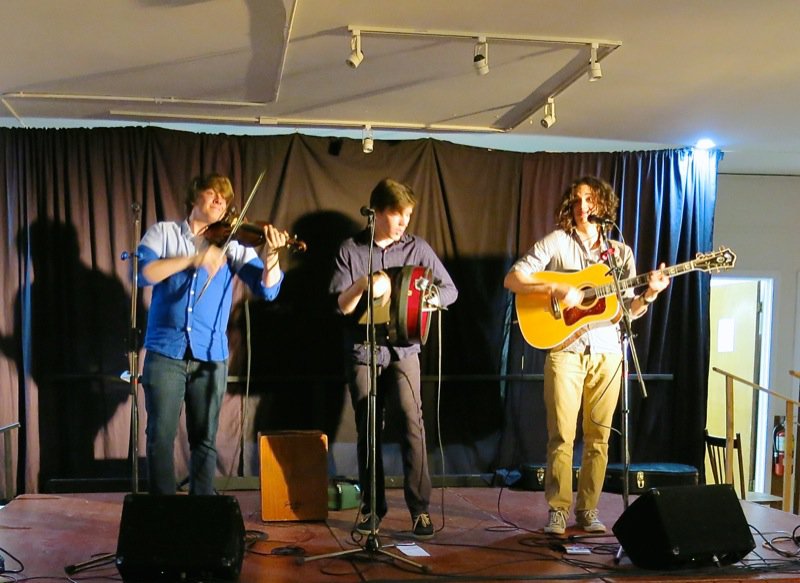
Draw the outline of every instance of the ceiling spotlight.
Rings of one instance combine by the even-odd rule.
[[[478,37],[478,41],[474,48],[474,53],[473,64],[478,75],[485,75],[489,72],[488,59],[488,45],[486,37]]]
[[[556,123],[556,119],[554,98],[550,97],[547,101],[544,108],[544,116],[541,120],[541,124],[545,129],[552,127]]]
[[[589,81],[592,82],[596,81],[602,78],[602,70],[600,65],[597,59],[597,51],[599,46],[596,42],[591,45],[590,61],[589,64],[588,75]]]
[[[373,152],[374,146],[374,140],[371,125],[368,124],[364,126],[362,134],[362,150],[364,154],[368,154]]]
[[[708,150],[714,148],[716,145],[712,139],[708,138],[700,138],[695,144],[694,148],[704,150]]]
[[[359,29],[352,29],[352,34],[350,42],[351,52],[345,62],[350,67],[354,69],[358,67],[361,63],[363,61],[364,55],[361,48],[361,34]]]

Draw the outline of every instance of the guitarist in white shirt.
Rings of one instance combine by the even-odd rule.
[[[606,528],[598,516],[597,506],[606,472],[610,428],[621,385],[622,351],[617,325],[618,315],[615,310],[605,319],[592,319],[585,325],[578,320],[573,333],[558,343],[550,343],[544,367],[544,394],[548,433],[545,496],[549,509],[548,523],[544,528],[545,533],[564,534],[572,504],[572,462],[578,415],[583,402],[583,449],[575,506],[576,524],[584,530],[593,533],[605,532]],[[504,280],[505,287],[517,295],[531,294],[535,297],[545,297],[554,310],[554,322],[575,319],[571,308],[580,315],[579,308],[591,302],[583,290],[569,281],[546,276],[548,272],[579,272],[604,261],[599,223],[614,221],[620,200],[609,184],[595,177],[587,176],[574,181],[564,194],[556,216],[559,228],[544,237],[514,264]],[[632,288],[626,291],[625,303],[633,318],[640,317],[670,282],[663,265],[648,275],[646,289],[636,296]],[[620,242],[610,241],[614,257],[622,266],[621,279],[636,276],[632,250]],[[601,317],[605,318],[602,308],[604,300],[595,301]],[[598,312],[593,306],[585,313]]]

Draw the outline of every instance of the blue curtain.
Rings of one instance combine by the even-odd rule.
[[[718,165],[722,153],[712,150],[679,149],[659,151],[594,154],[534,154],[525,157],[520,209],[518,255],[554,227],[553,217],[559,196],[573,179],[586,174],[596,175],[611,183],[621,200],[619,223],[623,239],[634,249],[638,273],[650,271],[662,262],[669,266],[695,259],[696,254],[711,251]],[[634,321],[634,345],[645,377],[646,399],[635,379],[628,382],[631,405],[629,444],[632,462],[679,462],[704,470],[703,430],[705,426],[709,348],[709,275],[695,271],[675,279],[643,318]],[[513,321],[513,310],[507,310],[507,349],[504,359],[505,371],[511,375],[533,375],[509,382],[505,392],[505,428],[497,462],[501,467],[544,462],[546,435],[541,380],[544,353],[526,345]],[[621,445],[617,437],[612,437],[611,461],[620,459]],[[630,374],[636,373],[631,363]]]

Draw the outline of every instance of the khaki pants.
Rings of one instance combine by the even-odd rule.
[[[551,510],[570,510],[572,499],[572,478],[573,448],[577,427],[577,418],[582,405],[583,417],[582,426],[584,443],[577,489],[576,511],[591,510],[597,507],[605,476],[608,459],[608,444],[610,429],[620,390],[621,370],[621,354],[585,354],[559,351],[549,353],[545,361],[544,378],[544,396],[548,432],[547,459],[548,469],[545,484],[545,497]]]

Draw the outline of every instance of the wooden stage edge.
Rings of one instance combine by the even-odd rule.
[[[756,549],[736,565],[664,572],[637,568],[623,552],[621,561],[615,561],[619,545],[613,535],[588,538],[569,521],[566,537],[551,537],[540,532],[548,514],[542,493],[490,487],[435,488],[430,512],[437,530],[435,538],[409,546],[394,546],[416,542],[410,538],[411,521],[404,504],[402,489],[388,489],[390,510],[380,526],[380,552],[319,559],[320,555],[364,548],[351,535],[357,510],[330,511],[326,521],[304,522],[262,522],[259,491],[226,492],[236,497],[245,520],[247,547],[239,580],[243,583],[358,581],[547,581],[570,580],[593,581],[730,581],[775,580],[800,582],[800,560],[789,556],[800,552],[791,535],[800,523],[798,516],[748,502],[740,502],[756,543]],[[6,565],[0,581],[22,581],[34,578],[44,581],[105,581],[122,579],[113,561],[119,533],[124,493],[96,493],[21,495],[0,510],[0,553]],[[603,493],[599,513],[609,529],[624,511],[621,495]],[[64,569],[82,565],[104,554],[109,560],[85,570],[79,568],[68,579]],[[578,543],[588,548],[590,554],[566,555],[564,546]],[[394,559],[391,554],[403,556],[415,551],[422,555],[410,557],[421,569]],[[713,524],[714,519],[697,517],[698,530]],[[786,557],[768,547],[771,540]]]

